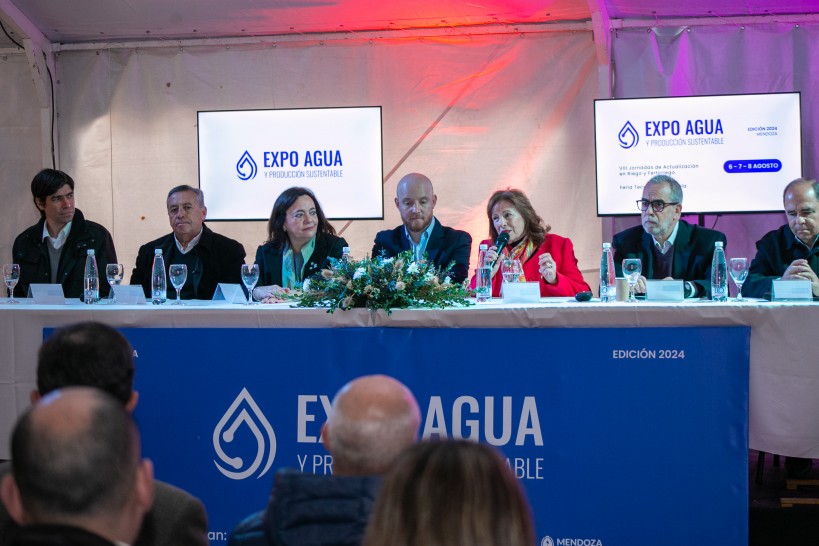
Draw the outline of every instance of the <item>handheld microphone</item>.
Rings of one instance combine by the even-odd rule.
[[[501,255],[501,250],[505,247],[509,240],[509,235],[506,231],[499,233],[495,241],[494,245],[497,249],[496,251],[498,256],[496,258],[492,263],[491,266],[494,270],[494,267]]]

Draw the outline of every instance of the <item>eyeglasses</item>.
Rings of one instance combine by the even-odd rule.
[[[678,205],[678,202],[673,202],[667,203],[661,200],[657,200],[651,201],[645,199],[641,199],[636,201],[638,207],[640,211],[646,211],[650,206],[654,212],[662,212],[666,207],[671,206]]]

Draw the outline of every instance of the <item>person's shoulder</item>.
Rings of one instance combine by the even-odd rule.
[[[377,244],[394,246],[401,239],[403,227],[403,224],[391,229],[383,230],[376,233],[373,241]]]
[[[172,232],[158,238],[148,242],[140,246],[138,253],[142,254],[145,252],[149,252],[152,256],[154,253],[154,249],[159,248],[165,245],[170,241],[173,236]]]
[[[22,231],[22,232],[15,237],[14,246],[35,244],[42,241],[43,223],[39,222]]]
[[[613,237],[613,242],[618,241],[622,243],[626,243],[634,241],[640,241],[644,232],[642,225],[637,225],[626,229],[617,233]]]
[[[468,240],[471,244],[472,238],[468,232],[454,228],[442,225],[439,221],[438,224],[441,228],[443,232],[445,238],[459,238]]]
[[[209,235],[212,239],[214,243],[221,246],[225,246],[240,247],[244,250],[243,244],[236,240],[216,232],[212,230],[205,225],[203,228]]]
[[[786,231],[790,231],[788,224],[784,224],[776,229],[770,231],[763,235],[758,242],[758,244],[761,244],[777,242],[784,243],[787,239]]]

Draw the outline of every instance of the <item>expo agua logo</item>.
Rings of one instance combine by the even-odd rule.
[[[219,460],[214,460],[214,464],[223,475],[234,480],[244,480],[259,471],[257,478],[264,476],[270,468],[274,460],[276,452],[276,438],[272,427],[247,389],[243,388],[217,424],[213,432],[213,446]],[[236,441],[237,432],[244,425],[249,430],[255,443],[255,454],[251,462],[246,462],[244,458],[238,456],[232,457],[225,452],[224,447]]]
[[[237,163],[236,168],[238,178],[243,181],[247,181],[252,179],[256,176],[258,169],[256,162],[247,150],[246,150]]]
[[[618,140],[621,147],[625,149],[629,149],[635,147],[639,142],[639,134],[629,120],[627,121],[618,134]]]

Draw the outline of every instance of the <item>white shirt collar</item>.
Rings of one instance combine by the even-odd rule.
[[[670,248],[671,248],[675,241],[679,226],[679,221],[677,221],[673,230],[671,234],[664,244],[660,244],[652,234],[652,238],[655,246],[659,251],[663,255],[667,253]]]
[[[179,240],[177,238],[174,233],[174,239],[178,250],[184,255],[191,251],[198,243],[201,237],[203,232],[203,227],[198,234],[188,243],[187,247],[183,247]]]
[[[44,223],[42,240],[47,240],[54,250],[59,250],[64,244],[70,232],[73,220],[67,223],[58,234],[57,237],[51,237],[49,233],[47,221]]]

